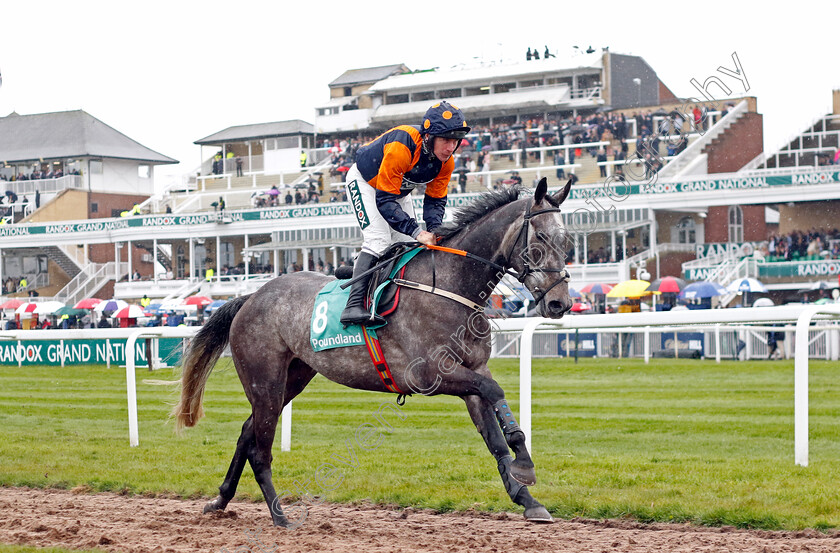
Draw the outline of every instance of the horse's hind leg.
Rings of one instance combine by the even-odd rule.
[[[223,510],[234,496],[239,481],[246,461],[254,462],[256,450],[256,444],[252,414],[243,425],[241,434],[232,460],[224,481],[219,489],[220,493],[215,499],[207,503],[204,508],[204,513],[219,510]],[[315,371],[295,358],[289,366],[282,402],[284,407],[303,390],[315,375]],[[274,509],[272,509],[272,516],[274,519]]]
[[[224,510],[229,502],[234,496],[237,487],[246,461],[253,455],[253,449],[255,445],[253,427],[253,416],[249,416],[243,425],[241,433],[237,443],[236,449],[224,481],[219,488],[219,495],[214,499],[206,504],[203,510],[205,514],[213,511]]]

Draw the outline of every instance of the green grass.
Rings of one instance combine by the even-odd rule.
[[[726,362],[654,359],[648,366],[637,360],[586,359],[577,364],[553,358],[534,362],[533,452],[539,482],[531,491],[556,517],[630,517],[645,521],[674,521],[771,529],[840,529],[840,497],[835,492],[840,475],[840,393],[833,363],[811,361],[810,467],[798,467],[793,462],[793,362]],[[137,370],[141,446],[129,448],[124,369],[97,367],[0,367],[0,485],[71,488],[77,487],[151,495],[214,496],[226,472],[241,425],[250,409],[228,359],[211,376],[205,398],[206,419],[181,437],[174,436],[167,414],[176,397],[172,388],[143,382],[151,374]],[[353,438],[362,423],[378,424],[374,415],[379,405],[395,396],[349,390],[318,377],[294,403],[292,452],[279,452],[279,433],[275,444],[274,481],[278,489],[298,494],[295,482],[314,481],[318,467],[329,462],[340,468],[326,500],[345,502],[369,501],[446,510],[519,510],[505,495],[495,464],[471,422],[461,399],[410,397],[402,408],[405,419],[385,413],[393,428],[373,450],[363,450]],[[492,361],[491,368],[518,414],[518,360]],[[237,492],[240,498],[259,500],[261,495],[248,467]],[[348,439],[359,461],[355,468],[335,460],[346,455]],[[173,379],[171,371],[163,369],[150,378]]]

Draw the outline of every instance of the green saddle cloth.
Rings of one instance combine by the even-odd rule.
[[[310,334],[310,342],[315,352],[336,348],[362,345],[366,344],[361,325],[350,325],[345,328],[339,319],[348,299],[350,292],[350,286],[343,290],[340,286],[346,282],[342,280],[332,280],[321,289],[316,297],[311,319]],[[396,262],[389,275],[389,279],[378,286],[374,294],[374,304],[378,304],[381,295],[391,278],[416,255],[422,251],[420,247],[407,252]],[[368,326],[368,333],[372,339],[377,339],[374,328],[380,328],[384,325]]]

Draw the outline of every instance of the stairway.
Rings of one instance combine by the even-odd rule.
[[[76,262],[69,257],[62,249],[56,246],[46,246],[41,248],[43,252],[47,255],[49,259],[53,261],[72,279],[78,275],[81,271],[81,269]]]
[[[164,269],[168,271],[172,270],[172,261],[170,256],[158,246],[157,250],[155,258],[164,268]],[[155,254],[155,252],[153,252],[154,246],[143,243],[137,243],[136,245],[140,248],[151,254]]]

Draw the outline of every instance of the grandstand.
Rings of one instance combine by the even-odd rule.
[[[362,240],[348,204],[341,200],[343,168],[352,162],[353,148],[395,123],[414,123],[433,100],[446,99],[464,109],[474,130],[457,154],[459,170],[452,180],[447,215],[482,191],[511,185],[519,179],[527,186],[544,176],[555,189],[574,173],[577,182],[563,212],[574,246],[569,259],[573,286],[626,280],[643,273],[715,280],[724,285],[745,275],[763,280],[777,304],[820,282],[836,287],[840,263],[834,253],[840,237],[835,231],[840,194],[835,156],[840,132],[840,93],[834,91],[835,107],[775,152],[762,151],[763,117],[753,96],[709,102],[685,101],[674,96],[643,58],[604,52],[570,58],[416,71],[401,64],[349,70],[329,84],[329,101],[315,106],[314,121],[250,123],[224,129],[198,140],[204,162],[172,187],[155,195],[150,176],[155,165],[176,162],[139,144],[84,112],[0,117],[0,176],[19,201],[3,204],[0,276],[7,296],[25,296],[32,291],[68,302],[84,296],[170,299],[197,292],[220,298],[252,291],[279,273],[300,268],[329,271],[352,257]],[[823,250],[805,255],[796,247],[780,257],[769,251],[770,237],[796,234],[820,233]],[[24,276],[29,284],[25,290],[13,284]]]

